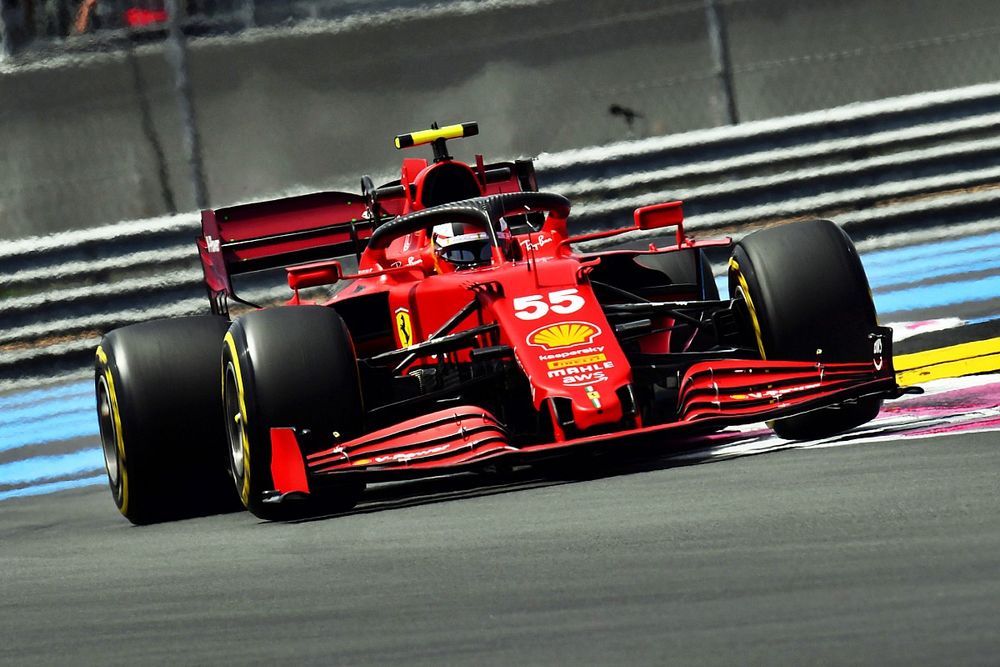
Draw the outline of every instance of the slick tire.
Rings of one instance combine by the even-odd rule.
[[[114,330],[105,335],[97,349],[95,375],[98,419],[107,475],[116,506],[129,521],[140,525],[236,510],[240,507],[228,474],[227,460],[222,449],[226,434],[218,419],[223,407],[218,386],[218,351],[229,322],[222,317],[202,316],[148,322]]]
[[[866,275],[853,243],[839,227],[827,220],[813,220],[784,225],[752,233],[736,244],[730,261],[729,276],[730,294],[745,304],[748,323],[762,358],[789,360],[815,360],[819,349],[821,359],[828,362],[857,361],[871,358],[872,350],[868,335],[876,325],[876,314]],[[873,419],[881,407],[881,399],[866,398],[851,404],[818,410],[774,421],[772,427],[776,434],[786,439],[814,439],[843,432]]]
[[[307,500],[272,503],[264,502],[265,494],[274,489],[270,468],[271,460],[270,428],[275,427],[296,427],[299,431],[299,441],[307,454],[330,446],[337,432],[342,440],[360,435],[363,425],[363,408],[356,357],[348,330],[339,315],[330,308],[315,306],[293,306],[266,309],[248,313],[234,320],[225,337],[222,354],[222,392],[230,468],[237,494],[245,507],[258,518],[269,520],[291,519],[326,512],[344,511],[354,506],[364,489],[364,484],[352,481],[322,488],[323,494],[314,494]]]

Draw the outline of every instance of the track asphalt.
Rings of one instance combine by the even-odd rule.
[[[134,529],[117,516],[103,487],[8,501],[3,506],[0,664],[207,664],[211,663],[382,664],[994,664],[1000,648],[1000,526],[1000,455],[996,432],[975,434],[780,452],[676,468],[666,460],[618,468],[605,477],[565,483],[524,478],[491,485],[464,477],[382,489],[378,498],[356,514],[294,524],[261,524],[246,513]]]

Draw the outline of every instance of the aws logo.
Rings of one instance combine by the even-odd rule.
[[[602,333],[599,327],[591,323],[576,321],[551,325],[539,328],[529,334],[526,339],[528,344],[550,350],[572,347],[591,343],[596,337]]]

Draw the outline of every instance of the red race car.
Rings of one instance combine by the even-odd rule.
[[[449,157],[445,141],[477,133],[474,122],[396,136],[396,148],[431,144],[434,160],[406,158],[398,181],[377,187],[365,176],[361,194],[329,192],[206,211],[198,244],[213,314],[143,323],[109,332],[97,350],[96,387],[102,440],[110,485],[120,511],[137,524],[218,511],[238,501],[260,518],[279,518],[351,508],[371,481],[523,463],[622,447],[637,441],[667,446],[677,437],[710,432],[731,424],[769,420],[780,437],[808,439],[844,431],[874,418],[883,399],[900,395],[892,369],[891,330],[879,326],[862,264],[849,238],[830,221],[799,222],[754,232],[739,242],[694,240],[685,235],[680,201],[636,209],[632,226],[574,235],[569,200],[557,194],[538,192],[531,161],[467,164]],[[286,305],[254,308],[230,320],[230,303],[249,305],[233,288],[234,275],[283,268],[292,294]],[[585,253],[574,251],[574,244],[633,230],[663,230],[663,245]],[[730,298],[720,299],[704,249],[732,246],[729,270]],[[350,275],[336,258],[354,254],[358,269]],[[320,299],[305,297],[304,290],[331,285]]]

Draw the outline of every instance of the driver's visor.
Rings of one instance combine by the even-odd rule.
[[[476,232],[457,235],[453,237],[447,237],[439,236],[435,238],[439,255],[448,261],[457,264],[488,262],[492,256],[492,247],[490,243],[489,235],[484,232]]]

